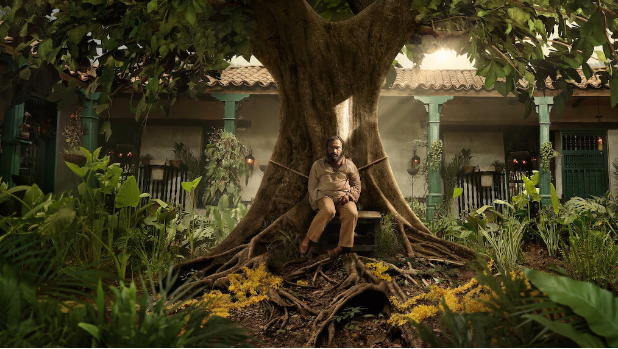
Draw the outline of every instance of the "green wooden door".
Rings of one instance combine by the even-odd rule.
[[[562,179],[563,193],[565,201],[573,197],[579,197],[602,196],[609,190],[609,183],[607,145],[607,135],[605,131],[569,131],[565,132],[561,132],[562,146]]]

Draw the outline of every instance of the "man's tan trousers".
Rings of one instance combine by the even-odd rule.
[[[341,227],[338,245],[342,247],[353,247],[354,239],[354,232],[358,217],[358,213],[356,205],[353,201],[349,201],[346,205],[335,204],[331,198],[323,198],[318,201],[318,211],[310,226],[307,235],[311,241],[317,243],[319,240],[326,226],[334,217],[337,211],[339,214],[341,222]]]

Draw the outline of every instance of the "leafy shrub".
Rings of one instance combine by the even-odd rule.
[[[274,239],[274,241],[267,246],[268,254],[268,265],[277,269],[287,262],[298,257],[299,256],[298,247],[300,243],[300,238],[299,234],[292,231],[288,231],[280,230]]]
[[[392,257],[398,253],[403,253],[403,246],[397,235],[395,228],[396,223],[392,214],[388,214],[382,218],[381,222],[380,229],[377,233],[375,243],[374,254],[379,257]]]
[[[456,241],[463,237],[459,234],[463,231],[463,223],[460,218],[448,215],[438,215],[426,225],[429,230],[435,235],[441,238],[451,241]]]
[[[179,207],[169,205],[158,199],[143,204],[142,199],[150,195],[140,193],[133,175],[121,182],[122,171],[118,164],[109,164],[109,157],[100,157],[100,148],[93,152],[81,149],[88,160],[83,167],[68,163],[68,167],[82,180],[75,195],[68,193],[45,196],[36,185],[10,188],[5,184],[0,185],[0,204],[7,208],[18,209],[18,211],[0,220],[0,229],[9,234],[22,232],[26,230],[37,232],[45,237],[43,242],[59,254],[61,246],[71,246],[64,253],[65,258],[73,260],[78,263],[108,259],[120,278],[124,278],[127,272],[145,268],[166,269],[170,262],[191,254],[191,235],[197,230],[195,224],[203,222],[202,226],[224,226],[216,222],[224,221],[229,226],[229,222],[236,222],[246,209],[232,210],[234,219],[227,219],[223,213],[211,219],[186,213]],[[192,200],[199,180],[183,183],[183,190],[187,184]],[[211,238],[199,242],[212,242]]]
[[[549,256],[554,257],[557,255],[562,239],[562,230],[563,226],[558,222],[558,216],[556,215],[550,210],[546,208],[542,208],[539,212],[538,221],[536,225],[538,234],[545,244],[547,248]]]
[[[470,155],[471,149],[462,149],[461,153],[454,154],[450,162],[442,164],[442,168],[441,175],[443,179],[444,187],[444,203],[448,210],[448,212],[451,212],[455,197],[452,195],[457,184],[458,175],[463,165],[469,165],[470,159],[472,156]]]
[[[406,196],[406,201],[408,205],[419,219],[425,224],[426,222],[426,205],[425,203],[421,203],[417,198],[407,197]]]
[[[241,190],[240,181],[243,176],[245,177],[245,183],[248,183],[250,173],[245,161],[245,157],[249,152],[248,148],[244,145],[232,134],[219,130],[210,134],[209,141],[205,150],[206,159],[204,179],[205,185],[202,201],[204,205],[218,206],[221,198],[225,195],[231,207],[236,207],[241,200],[240,193]]]
[[[469,216],[464,218],[455,217],[451,215],[439,216],[435,218],[427,224],[427,228],[437,236],[443,239],[455,242],[471,248],[480,253],[487,254],[487,248],[484,237],[480,229],[486,228],[489,221],[483,211],[487,208],[485,207],[475,211],[471,211]]]
[[[521,248],[523,236],[527,223],[520,223],[515,217],[506,218],[504,225],[498,226],[493,224],[494,229],[481,229],[481,231],[491,249],[489,251],[490,255],[494,258],[500,271],[506,273],[517,269],[518,261],[523,261],[524,257],[522,247]]]
[[[603,288],[607,288],[612,285],[616,286],[618,282],[618,247],[613,239],[606,232],[592,229],[569,235],[569,246],[562,251],[564,265],[569,275],[574,279],[593,283]]]
[[[177,160],[182,160],[187,170],[187,174],[188,180],[192,181],[197,178],[202,174],[203,170],[200,163],[200,159],[196,157],[190,149],[191,148],[186,147],[183,142],[175,143],[173,151]]]
[[[234,208],[227,206],[225,201],[220,201],[220,206],[206,206],[206,216],[208,220],[205,226],[204,225],[202,234],[208,238],[210,246],[215,246],[226,238],[229,234],[243,218],[247,214],[248,210],[242,203],[238,203]]]

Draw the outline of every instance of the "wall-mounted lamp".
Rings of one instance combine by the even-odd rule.
[[[252,151],[250,151],[249,156],[248,154],[245,158],[245,161],[249,170],[249,171],[253,171],[254,167],[255,159],[252,154]]]
[[[413,199],[414,195],[414,179],[415,175],[419,172],[420,166],[420,158],[416,153],[416,149],[414,149],[414,154],[412,158],[411,159],[411,167],[406,170],[410,177],[409,177],[411,188],[411,196]]]
[[[414,151],[414,155],[411,159],[411,168],[407,169],[408,174],[412,176],[416,175],[418,173],[420,166],[420,158],[416,153],[416,148]]]

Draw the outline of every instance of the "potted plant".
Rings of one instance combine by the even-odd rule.
[[[541,149],[541,160],[540,164],[543,171],[549,174],[550,170],[551,159],[560,156],[561,154],[555,150],[554,150],[553,146],[551,142],[547,141],[548,142],[543,143]]]
[[[140,155],[140,160],[143,166],[149,166],[150,164],[150,162],[153,158],[153,156],[149,154],[145,154],[141,156]]]
[[[65,138],[65,144],[62,156],[66,162],[75,164],[81,167],[88,161],[81,151],[83,130],[82,122],[81,121],[82,109],[78,108],[75,112],[71,114],[69,121],[62,132],[62,134]]]
[[[174,142],[174,149],[171,150],[174,152],[175,158],[170,160],[169,161],[171,166],[178,167],[182,166],[183,162],[183,156],[186,151],[184,144],[182,142],[178,143]]]
[[[439,171],[442,163],[443,151],[443,140],[437,140],[432,143],[427,156],[430,167],[435,171]]]
[[[505,163],[498,160],[495,160],[491,165],[495,167],[495,172],[500,173],[504,170],[505,166]]]
[[[471,154],[471,150],[469,147],[468,149],[462,148],[461,153],[460,151],[462,162],[462,169],[464,174],[472,173],[474,170],[474,166],[470,166],[470,161],[472,157]]]

